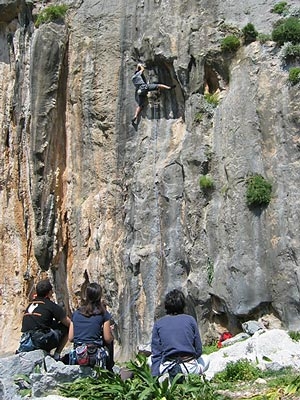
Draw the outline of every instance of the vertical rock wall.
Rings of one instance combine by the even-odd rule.
[[[166,292],[175,287],[182,287],[188,297],[188,311],[197,318],[203,339],[216,338],[219,324],[237,333],[243,320],[272,314],[280,318],[287,328],[298,330],[299,309],[298,260],[299,246],[297,200],[299,176],[299,90],[287,84],[287,67],[283,68],[280,51],[272,41],[264,44],[257,42],[241,47],[236,54],[224,54],[220,49],[220,39],[252,22],[260,33],[272,33],[272,23],[280,17],[271,12],[274,1],[226,2],[149,0],[145,1],[122,0],[70,2],[65,24],[58,21],[34,27],[33,16],[40,11],[40,5],[15,1],[0,3],[0,58],[1,78],[0,93],[1,151],[1,262],[0,283],[2,351],[12,351],[17,347],[22,310],[33,289],[33,285],[40,277],[49,276],[54,284],[57,300],[70,312],[77,304],[87,282],[97,280],[103,285],[106,299],[116,321],[116,332],[120,358],[128,358],[135,352],[138,344],[149,341],[154,318],[163,314],[162,300]],[[135,108],[134,91],[130,78],[138,61],[146,63],[149,81],[177,85],[174,90],[151,96],[137,129],[130,124]],[[272,201],[266,209],[252,210],[245,205],[246,180],[250,173],[260,173],[273,183]],[[207,173],[214,179],[214,190],[204,193],[199,186],[199,176]],[[203,95],[207,92],[219,92],[220,101],[216,107],[208,104]]]

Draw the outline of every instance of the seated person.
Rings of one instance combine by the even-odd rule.
[[[51,297],[53,293],[52,286],[49,280],[45,279],[37,283],[36,288],[36,296],[29,304],[25,310],[22,322],[22,330],[23,334],[21,338],[20,346],[17,352],[28,351],[37,349],[41,349],[49,352],[53,349],[55,349],[54,356],[55,360],[59,360],[60,354],[68,340],[68,331],[70,323],[70,320],[65,311],[62,307],[52,301]],[[24,338],[26,337],[31,339],[32,347],[23,346]]]
[[[102,294],[102,289],[100,285],[96,283],[90,283],[86,289],[86,297],[81,307],[73,313],[69,331],[69,341],[74,342],[74,347],[76,348],[83,344],[93,347],[95,346],[100,349],[104,345],[111,346],[113,341],[113,337],[110,324],[111,316],[110,314],[101,300]],[[106,369],[112,369],[113,363],[110,357],[106,361]]]
[[[196,320],[190,315],[184,314],[185,302],[185,297],[182,291],[175,289],[168,293],[165,298],[165,309],[167,315],[159,319],[155,322],[153,327],[151,344],[152,358],[152,366],[151,364],[152,375],[159,376],[169,371],[170,377],[172,368],[176,367],[176,373],[190,374],[188,373],[202,374],[206,368],[203,361],[200,357],[202,353],[202,344],[199,331]]]

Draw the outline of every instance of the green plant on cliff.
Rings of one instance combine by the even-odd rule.
[[[214,188],[214,182],[212,178],[208,175],[202,175],[201,177],[200,175],[199,182],[200,187],[203,191],[207,191],[210,190]]]
[[[257,37],[257,39],[258,39],[261,44],[262,42],[262,44],[267,42],[271,40],[272,40],[271,35],[269,34],[259,33]]]
[[[234,35],[229,35],[221,40],[221,47],[222,51],[231,53],[237,51],[237,50],[240,46],[240,41],[238,37]]]
[[[245,44],[248,44],[252,42],[256,41],[256,39],[258,35],[258,33],[255,28],[253,24],[252,23],[248,23],[242,30]]]
[[[205,92],[204,97],[207,102],[215,107],[219,104],[219,95],[216,91],[215,93],[206,93]]]
[[[292,85],[294,85],[300,82],[300,67],[294,67],[289,70],[289,80]]]
[[[288,331],[288,333],[291,339],[293,339],[295,341],[300,341],[300,332],[298,331]]]
[[[287,3],[288,2],[282,1],[280,2],[275,4],[271,11],[271,12],[279,14],[283,14],[287,12],[289,7]]]
[[[194,117],[194,121],[197,125],[199,123],[203,120],[204,114],[201,112],[197,112]]]
[[[214,276],[214,265],[212,261],[208,258],[206,267],[207,271],[207,282],[209,286],[211,286]]]
[[[68,7],[69,6],[61,4],[63,5],[51,5],[43,9],[36,19],[35,26],[38,27],[42,24],[53,21],[63,21],[66,13],[68,9]]]
[[[288,61],[294,60],[296,59],[300,59],[300,44],[297,44],[285,43],[282,49],[282,59]]]
[[[278,22],[272,32],[272,38],[275,42],[281,46],[282,45],[286,42],[290,42],[294,44],[300,43],[300,19],[295,17],[290,17]]]
[[[247,191],[246,189],[246,201],[248,206],[264,206],[268,205],[271,199],[272,188],[272,184],[265,179],[264,177],[259,174],[255,174],[251,176],[246,180]]]

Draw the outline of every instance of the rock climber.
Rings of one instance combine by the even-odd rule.
[[[155,91],[161,89],[166,90],[175,89],[176,85],[169,86],[164,84],[158,83],[147,83],[144,73],[145,67],[143,64],[139,63],[135,72],[132,77],[132,81],[136,89],[135,94],[135,98],[138,105],[136,109],[135,114],[132,120],[132,124],[135,125],[141,112],[145,105],[147,101],[147,94],[151,91]]]

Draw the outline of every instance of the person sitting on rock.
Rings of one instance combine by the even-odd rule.
[[[113,364],[112,355],[112,350],[111,345],[114,339],[111,326],[111,314],[106,310],[106,306],[102,301],[102,288],[99,284],[94,282],[87,285],[85,294],[85,298],[82,305],[73,313],[69,330],[69,341],[74,343],[75,349],[83,345],[93,348],[103,349],[103,346],[106,345],[110,351],[105,360],[105,367],[108,369],[112,369]],[[97,357],[93,360],[97,366]],[[91,366],[91,363],[88,359],[87,364]]]
[[[167,315],[159,319],[154,323],[151,342],[152,362],[151,368],[153,376],[160,376],[168,372],[171,379],[178,373],[187,374],[191,373],[196,374],[202,374],[209,367],[201,357],[202,351],[202,344],[199,331],[196,320],[191,316],[184,313],[184,310],[186,302],[185,297],[182,291],[175,289],[167,294],[165,298],[165,309]]]
[[[157,90],[161,89],[168,90],[172,89],[176,87],[176,85],[169,86],[164,84],[158,83],[147,83],[144,73],[145,68],[143,64],[139,63],[135,72],[132,77],[132,81],[135,87],[135,98],[138,105],[136,109],[135,114],[132,120],[133,126],[137,122],[138,118],[144,107],[147,101],[147,96],[148,92]]]
[[[36,296],[29,304],[26,309],[22,321],[22,326],[21,331],[23,332],[20,343],[20,346],[17,352],[30,351],[37,349],[42,349],[49,353],[51,350],[55,349],[53,356],[55,360],[59,360],[62,351],[68,339],[68,331],[70,323],[70,319],[62,307],[51,300],[53,289],[49,280],[45,279],[37,283],[36,288]],[[26,346],[26,342],[30,341],[31,346]]]

